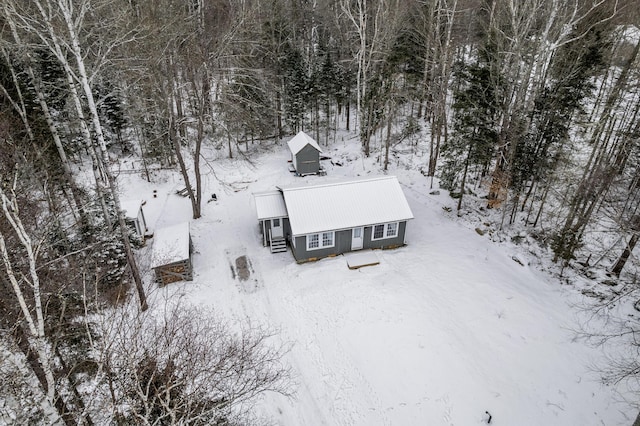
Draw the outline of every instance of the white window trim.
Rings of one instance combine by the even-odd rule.
[[[399,222],[393,222],[389,223],[379,224],[372,225],[371,230],[371,240],[373,241],[377,241],[379,240],[396,238],[399,236],[400,225],[399,227]],[[383,232],[383,236],[379,238],[374,238],[375,232],[375,227],[380,225],[384,225]],[[392,224],[396,224],[396,234],[392,236],[387,236],[388,231],[389,227]]]
[[[316,250],[320,248],[321,241],[320,236],[319,234],[310,234],[306,236],[306,247],[308,251],[311,250]],[[318,247],[311,247],[310,245],[311,241],[311,237],[313,237],[316,236],[317,238],[318,243]]]
[[[335,231],[330,231],[326,232],[321,232],[313,234],[307,234],[305,237],[306,243],[306,247],[307,251],[318,250],[322,249],[335,247]],[[333,244],[327,245],[323,245],[324,240],[322,235],[327,233],[333,234],[331,240]],[[310,240],[309,236],[316,235],[318,236],[318,247],[309,247]]]

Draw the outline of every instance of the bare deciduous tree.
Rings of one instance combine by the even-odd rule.
[[[252,407],[265,392],[274,392],[289,396],[293,390],[289,371],[281,359],[286,349],[273,334],[263,328],[245,322],[231,323],[215,316],[212,311],[178,303],[167,305],[141,316],[134,312],[118,309],[103,318],[98,328],[102,338],[96,342],[103,377],[108,386],[99,386],[91,391],[105,393],[98,401],[111,401],[104,409],[111,407],[113,419],[119,422],[134,422],[140,424],[190,424],[199,425],[222,424],[241,424],[241,420],[252,415]]]

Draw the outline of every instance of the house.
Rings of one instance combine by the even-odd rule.
[[[147,230],[146,222],[142,207],[143,205],[142,200],[133,200],[123,201],[121,204],[121,209],[125,217],[125,221],[126,223],[144,243],[145,237]]]
[[[185,280],[190,281],[193,279],[191,253],[192,255],[192,245],[188,221],[175,225],[159,229],[155,232],[151,262],[151,268],[155,271],[156,280],[161,286],[178,281]]]
[[[296,174],[302,176],[312,174],[317,174],[321,171],[320,162],[320,154],[322,151],[317,142],[303,131],[301,131],[288,142],[288,146],[291,152],[291,161]]]
[[[393,248],[405,245],[407,222],[414,217],[396,176],[385,176],[359,180],[299,187],[283,188],[279,190],[254,194],[254,198],[264,245],[272,245],[275,236],[288,242],[295,258],[299,262],[309,261],[362,249]]]

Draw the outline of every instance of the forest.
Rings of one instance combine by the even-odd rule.
[[[222,157],[256,161],[247,154],[250,146],[273,143],[303,130],[325,147],[335,144],[339,130],[356,133],[363,156],[379,158],[380,171],[387,171],[395,149],[427,153],[420,171],[430,187],[448,189],[462,215],[472,199],[497,229],[520,228],[550,254],[560,280],[569,270],[603,282],[611,289],[593,310],[604,314],[617,304],[638,302],[639,261],[633,251],[640,238],[640,3],[631,0],[2,0],[0,20],[0,267],[0,348],[1,394],[8,396],[0,417],[18,424],[67,424],[253,424],[250,401],[266,391],[290,393],[290,371],[279,362],[285,348],[266,345],[273,331],[245,323],[238,334],[208,310],[177,306],[159,316],[147,315],[147,296],[135,251],[140,245],[123,218],[118,180],[132,157],[147,180],[154,170],[175,169],[181,174],[195,221],[201,217],[205,197],[200,169],[217,167],[203,159],[201,149],[212,148]],[[628,358],[612,361],[609,381],[638,378],[637,343],[631,338]],[[623,321],[615,332],[592,336],[602,341],[633,336],[640,330],[636,321]],[[137,299],[138,310],[113,311],[128,297]],[[214,351],[205,343],[212,339],[221,343]],[[7,361],[18,357],[20,368]]]

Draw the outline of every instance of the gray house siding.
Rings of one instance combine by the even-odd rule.
[[[299,236],[295,237],[295,248],[292,244],[292,251],[294,256],[298,262],[314,259],[317,259],[339,254],[346,252],[351,251],[351,229],[347,230],[335,231],[334,247],[311,250],[306,250],[306,236]]]
[[[364,230],[364,247],[362,248],[368,249],[387,248],[392,247],[396,247],[404,245],[406,226],[407,222],[405,221],[399,223],[398,235],[394,238],[388,238],[372,241],[371,238],[373,226],[366,226]]]
[[[307,250],[306,245],[306,235],[294,237],[296,243],[290,245],[294,256],[297,262],[302,262],[314,260],[334,255],[351,252],[352,234],[352,229],[335,231],[334,247],[311,250]],[[399,222],[398,232],[398,236],[394,238],[383,239],[371,241],[372,226],[364,226],[364,232],[363,249],[374,249],[398,247],[404,245],[404,240],[406,229],[406,221]]]
[[[314,147],[310,145],[305,145],[295,156],[294,163],[296,171],[299,175],[311,174],[315,174],[319,172],[319,153]]]

